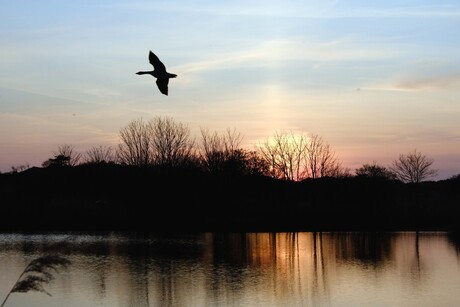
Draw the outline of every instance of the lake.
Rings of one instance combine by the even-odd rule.
[[[182,234],[94,233],[0,234],[0,303],[4,299],[30,261],[47,254],[57,254],[71,261],[69,266],[53,273],[55,278],[43,287],[51,296],[41,292],[12,293],[4,306],[80,306],[134,306],[375,306],[460,306],[460,237],[445,232],[331,233],[294,232],[290,233],[204,233]]]

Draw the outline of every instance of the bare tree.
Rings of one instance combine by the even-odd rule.
[[[250,151],[246,153],[245,159],[247,164],[246,173],[246,174],[253,175],[257,175],[270,176],[270,165],[255,151]]]
[[[258,155],[260,155],[266,162],[269,166],[269,170],[271,177],[278,178],[287,178],[283,173],[283,168],[278,166],[282,163],[279,162],[280,158],[276,144],[278,142],[273,142],[268,139],[261,144],[257,148]]]
[[[208,129],[202,128],[201,133],[200,161],[205,170],[213,172],[225,172],[226,174],[243,175],[269,175],[269,167],[265,160],[258,155],[256,151],[249,151],[241,148],[240,145],[243,139],[242,134],[233,129],[227,129],[224,133],[220,134],[216,132],[211,133]]]
[[[120,129],[120,136],[122,143],[119,144],[117,153],[118,159],[121,163],[129,165],[144,166],[149,164],[153,161],[150,154],[151,138],[148,126],[141,118],[130,122],[127,126]]]
[[[58,146],[58,150],[54,153],[54,157],[47,160],[42,163],[42,167],[59,166],[74,166],[78,164],[81,158],[81,153],[76,152],[74,146],[66,144],[64,145]]]
[[[304,168],[303,163],[307,147],[307,136],[302,134],[298,135],[292,133],[282,132],[280,133],[276,132],[274,137],[268,139],[258,147],[258,151],[261,156],[270,166],[271,175],[276,178],[288,180],[301,180],[307,177],[306,169]]]
[[[201,128],[201,160],[206,170],[213,171],[223,171],[229,161],[241,161],[244,157],[243,152],[239,147],[244,137],[234,129],[234,130],[227,129],[225,134],[220,135],[216,132],[210,133],[208,129]]]
[[[243,139],[243,135],[240,133],[236,131],[236,129],[230,130],[232,129],[227,129],[225,134],[223,138],[224,142],[223,143],[224,149],[227,154],[231,156],[237,151],[240,149],[240,145]]]
[[[117,154],[119,161],[124,164],[141,166],[150,165],[177,166],[194,159],[195,142],[190,136],[190,128],[186,125],[175,121],[170,117],[156,117],[145,123],[142,119],[134,120],[125,127],[120,130],[120,135],[122,142],[119,146]]]
[[[97,147],[93,147],[86,152],[85,161],[85,163],[102,163],[115,162],[116,158],[114,149],[110,146],[103,146],[101,145]]]
[[[437,175],[437,170],[431,168],[434,162],[434,160],[426,157],[426,156],[416,150],[405,155],[401,154],[398,159],[394,160],[392,165],[391,170],[396,174],[397,178],[404,182],[414,183],[418,183],[426,179],[433,177]]]
[[[174,119],[170,117],[156,117],[150,121],[148,125],[151,141],[151,146],[150,151],[153,163],[157,165],[170,166],[177,166],[189,161],[194,154],[195,142],[190,136],[190,130],[187,125],[174,121]]]
[[[42,165],[44,167],[54,167],[69,166],[70,164],[70,158],[67,156],[61,155],[57,155],[53,158],[51,158],[43,162]]]
[[[268,139],[258,147],[258,152],[261,156],[270,166],[271,177],[279,178],[289,180],[302,180],[308,178],[316,178],[328,176],[335,177],[348,176],[348,170],[344,169],[332,150],[330,149],[330,145],[324,141],[320,136],[316,135],[296,134],[283,132],[281,133],[276,133],[274,137]]]
[[[328,177],[337,177],[341,176],[342,171],[340,162],[337,158],[335,154],[331,149],[329,144],[323,140],[323,138],[318,135],[311,134],[309,138],[307,149],[306,158],[306,166],[310,174],[311,178]]]
[[[201,160],[206,170],[211,171],[216,171],[220,169],[223,164],[225,160],[224,153],[224,141],[220,135],[216,132],[210,133],[208,129],[202,128],[201,131]]]
[[[60,156],[68,157],[69,163],[68,161],[68,165],[73,166],[77,165],[81,159],[82,155],[81,153],[75,151],[75,146],[73,145],[65,144],[58,146],[58,151],[54,153],[55,157]]]

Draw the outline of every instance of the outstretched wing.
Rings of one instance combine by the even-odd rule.
[[[161,93],[165,94],[163,95],[168,95],[168,88],[169,78],[157,78],[156,83]]]
[[[159,59],[151,50],[149,53],[149,62],[153,65],[154,69],[155,70],[161,72],[166,72],[166,70],[165,66]]]

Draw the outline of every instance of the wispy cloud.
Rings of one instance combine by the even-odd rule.
[[[233,68],[239,66],[272,66],[284,61],[309,61],[320,62],[343,61],[357,61],[380,60],[390,59],[400,55],[402,51],[383,46],[376,45],[360,46],[359,42],[355,42],[351,39],[345,38],[325,42],[313,41],[308,41],[304,39],[277,40],[273,40],[262,42],[257,47],[230,53],[224,53],[218,56],[174,67],[175,71],[200,72],[198,71],[217,70]]]
[[[460,73],[456,74],[440,76],[435,76],[423,78],[416,78],[409,80],[402,80],[394,84],[394,88],[396,89],[413,91],[434,90],[441,90],[458,89],[460,85]]]
[[[220,1],[200,1],[199,5],[194,1],[189,1],[185,2],[179,1],[156,2],[146,1],[126,2],[109,5],[109,7],[117,9],[130,10],[152,11],[197,13],[201,14],[235,16],[236,15],[241,16],[290,17],[316,17],[323,16],[325,12],[330,11],[339,0],[309,1],[308,3],[293,1],[286,1],[282,2],[274,0],[254,1],[237,0],[228,2]],[[307,4],[308,10],[304,9]]]
[[[198,5],[192,1],[186,3],[173,1],[163,2],[145,2],[143,1],[118,3],[110,6],[113,8],[149,11],[178,12],[191,12],[203,14],[218,15],[258,16],[265,17],[282,17],[305,18],[332,19],[337,18],[379,18],[416,17],[420,18],[427,17],[456,17],[460,16],[460,10],[457,5],[441,4],[419,5],[421,4],[412,5],[408,4],[404,5],[397,5],[380,2],[363,7],[362,5],[350,3],[349,1],[330,0],[326,1],[308,1],[304,2],[292,1],[232,1],[227,3],[218,1],[209,1],[204,5]]]
[[[371,17],[376,18],[394,18],[415,17],[419,18],[448,17],[460,17],[460,10],[458,6],[442,5],[409,6],[411,5],[403,6],[389,6],[381,5],[380,7],[372,8],[354,8],[335,11],[330,17],[351,17],[358,18],[363,17],[367,18]]]
[[[422,77],[410,77],[400,78],[395,81],[383,82],[379,84],[364,86],[363,89],[371,90],[390,91],[403,91],[408,92],[425,91],[448,90],[456,90],[460,88],[460,72],[455,74],[443,75],[437,75]]]

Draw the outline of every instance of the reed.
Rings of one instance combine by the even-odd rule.
[[[0,307],[4,306],[9,297],[13,293],[25,293],[31,291],[36,291],[45,293],[50,296],[52,295],[44,289],[44,285],[54,279],[53,273],[57,273],[62,268],[67,268],[71,262],[66,258],[56,255],[44,255],[29,262],[29,263],[20,275],[10,291],[8,293]]]

